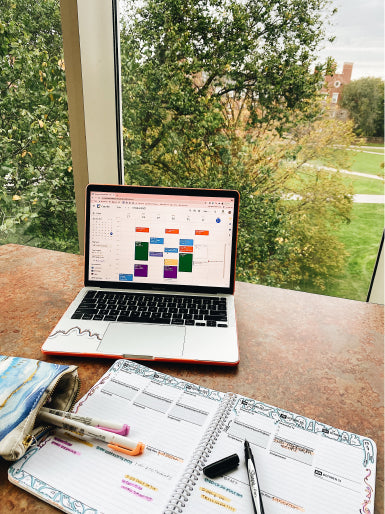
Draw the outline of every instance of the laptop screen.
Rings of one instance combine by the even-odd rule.
[[[86,284],[121,288],[171,290],[182,291],[233,292],[234,282],[238,209],[238,195],[237,191],[165,188],[155,188],[139,186],[111,186],[89,185],[87,189],[86,244]]]

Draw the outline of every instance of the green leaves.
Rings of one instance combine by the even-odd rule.
[[[78,250],[72,174],[67,171],[71,164],[64,68],[60,30],[60,19],[58,2],[51,0],[36,2],[29,0],[10,1],[0,0],[1,23],[4,28],[0,46],[0,66],[2,71],[0,79],[0,183],[3,194],[0,198],[0,242],[17,241],[50,248]],[[68,238],[66,242],[58,244],[58,240]]]
[[[335,195],[330,203],[331,188],[325,185],[325,194],[320,194],[319,184],[327,182],[320,180],[306,188],[302,182],[298,193],[305,194],[312,201],[293,205],[284,198],[297,171],[292,159],[301,158],[301,164],[311,151],[317,128],[310,124],[321,111],[315,102],[319,81],[326,65],[317,65],[318,73],[313,73],[316,49],[323,37],[323,23],[328,2],[321,0],[249,0],[245,1],[227,0],[164,0],[139,2],[126,0],[128,16],[124,16],[121,37],[124,139],[124,154],[127,183],[237,189],[241,195],[237,272],[237,279],[272,285],[298,287],[303,275],[314,271],[314,281],[322,285],[325,275],[339,260],[333,255],[334,262],[328,267],[327,251],[321,265],[317,256],[320,247],[312,242],[316,229],[322,227],[325,243],[337,221],[349,216],[349,202],[343,203],[343,196]],[[301,130],[295,131],[296,126],[309,129],[313,136],[306,139]],[[323,153],[329,141],[323,139],[316,152]]]
[[[347,109],[355,123],[355,130],[358,135],[369,137],[382,137],[384,134],[384,82],[381,78],[366,77],[351,82],[344,86],[342,98],[341,106]]]
[[[308,2],[303,0],[266,2],[255,0],[244,2],[233,0],[224,2],[205,0],[199,2],[172,0],[148,1],[139,3],[134,0],[127,0],[121,37],[124,124],[141,137],[135,142],[131,139],[126,151],[128,162],[137,162],[134,156],[140,146],[141,163],[156,151],[170,150],[160,146],[173,130],[182,140],[188,130],[190,139],[197,136],[209,140],[224,124],[223,107],[227,95],[240,102],[247,96],[252,112],[248,122],[252,128],[264,123],[280,121],[274,126],[281,134],[289,124],[289,110],[306,110],[307,102],[315,96],[319,78],[311,70],[317,46],[323,37],[322,21],[329,1],[319,0]],[[130,169],[130,181],[142,173]]]

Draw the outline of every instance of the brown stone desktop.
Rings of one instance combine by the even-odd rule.
[[[240,357],[239,366],[230,367],[148,362],[144,364],[165,373],[221,391],[230,390],[303,415],[345,430],[368,436],[376,442],[378,450],[375,507],[375,513],[383,514],[384,508],[384,306],[238,282],[235,295]],[[111,360],[44,356],[40,351],[40,347],[70,302],[83,284],[83,260],[81,256],[16,245],[0,245],[0,354],[20,356],[68,364],[78,364],[82,385],[80,393],[84,394],[112,364]],[[0,512],[27,512],[31,514],[57,512],[54,508],[9,483],[7,476],[8,462],[0,461]]]

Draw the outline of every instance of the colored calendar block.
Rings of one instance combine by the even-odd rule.
[[[181,253],[179,256],[179,271],[182,272],[192,272],[193,253]]]
[[[164,266],[164,278],[172,279],[176,279],[177,277],[177,266]]]
[[[143,260],[147,261],[148,260],[149,248],[149,243],[147,242],[142,242],[139,241],[135,242],[135,260]]]
[[[133,281],[133,276],[132,274],[120,273],[119,276],[119,281]]]
[[[148,265],[142,264],[135,264],[134,267],[134,276],[137,277],[147,277],[148,275]]]
[[[192,253],[193,251],[193,246],[180,246],[179,249],[180,252],[183,253]]]
[[[178,266],[178,260],[176,259],[165,259],[164,261],[164,265],[167,266]]]

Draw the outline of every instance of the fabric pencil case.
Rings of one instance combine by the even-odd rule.
[[[11,461],[19,459],[43,432],[47,430],[47,426],[36,425],[36,419],[40,408],[48,403],[51,408],[66,411],[71,409],[77,398],[80,387],[80,383],[77,372],[77,366],[56,364],[32,359],[0,355],[0,457]]]

